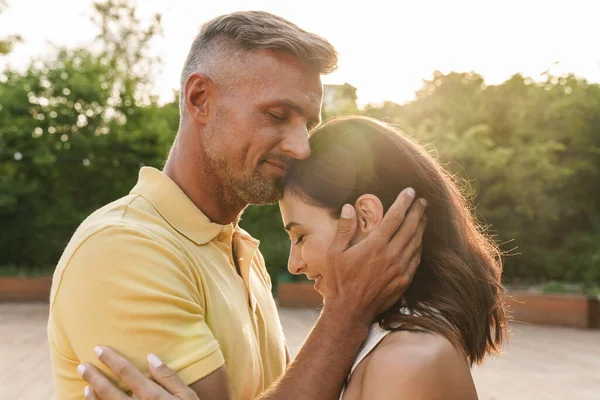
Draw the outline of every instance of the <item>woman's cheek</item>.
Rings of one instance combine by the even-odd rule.
[[[323,238],[316,238],[314,242],[311,244],[311,248],[309,257],[311,258],[312,265],[316,272],[321,273],[327,262],[327,256],[328,248],[327,243],[323,241]]]
[[[314,252],[312,248],[313,247],[310,240],[309,239],[305,239],[304,243],[302,245],[301,251],[302,257],[308,268],[312,268],[314,264]]]

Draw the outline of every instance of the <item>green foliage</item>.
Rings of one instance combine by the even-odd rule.
[[[251,206],[246,209],[239,225],[254,237],[260,241],[260,249],[265,259],[265,262],[275,287],[277,283],[280,279],[279,276],[286,273],[286,268],[289,251],[289,239],[283,228],[281,216],[277,205],[271,205],[267,206]]]
[[[25,268],[14,265],[0,265],[0,277],[39,277],[48,276],[53,273],[54,269],[50,267]]]
[[[568,293],[570,292],[568,286],[564,283],[560,282],[552,281],[546,284],[542,287],[542,291],[543,293],[552,294],[557,294]]]
[[[591,292],[600,286],[600,86],[574,76],[548,76],[540,83],[517,74],[500,85],[489,86],[476,73],[434,73],[430,80],[425,80],[414,101],[401,105],[389,102],[357,111],[355,88],[342,84],[325,100],[324,117],[359,112],[393,123],[417,138],[464,184],[477,216],[509,256],[505,257],[505,280],[516,282],[580,281]],[[162,106],[148,94],[152,76],[161,63],[148,53],[148,45],[160,32],[160,16],[156,16],[147,27],[136,16],[133,8],[123,2],[112,0],[95,4],[95,21],[100,33],[94,46],[72,50],[60,49],[52,59],[34,61],[25,73],[8,70],[0,72],[0,265],[11,265],[3,270],[33,273],[53,267],[76,226],[93,210],[127,193],[134,184],[141,165],[162,166],[178,126],[178,99]],[[240,225],[261,241],[261,249],[274,282],[285,275],[289,244],[276,206],[248,207]]]
[[[246,209],[240,222],[240,226],[247,231],[254,237],[260,241],[260,248],[265,260],[266,265],[273,282],[274,289],[279,281],[308,281],[304,276],[292,275],[287,272],[287,262],[289,254],[290,240],[283,228],[283,224],[279,210],[278,205],[269,205],[267,206],[250,206]]]
[[[324,85],[323,91],[322,118],[324,121],[336,115],[357,114],[359,111],[356,103],[357,99],[356,88],[346,82],[345,84],[339,85]]]
[[[155,60],[143,57],[150,35],[129,35],[125,30],[144,31],[128,5],[109,2],[101,21],[115,29],[115,15],[128,15],[127,24],[121,26],[129,47],[127,55],[110,42],[119,38],[100,35],[101,49],[95,53],[86,49],[60,50],[53,59],[34,62],[26,72],[5,71],[0,76],[0,163],[0,217],[2,233],[0,237],[0,264],[21,266],[32,269],[54,265],[70,236],[81,221],[93,210],[127,193],[135,182],[141,165],[161,167],[175,133],[179,116],[175,102],[162,107],[146,95],[147,74]],[[157,28],[149,27],[147,32],[156,32]],[[132,63],[125,62],[129,56]]]
[[[435,147],[438,159],[454,174],[472,188],[472,201],[478,217],[500,243],[502,250],[519,256],[505,257],[505,279],[541,281],[549,279],[571,281],[600,282],[600,257],[598,252],[600,204],[600,87],[571,75],[560,77],[548,76],[545,82],[534,82],[517,74],[498,86],[486,86],[482,78],[474,73],[451,73],[446,75],[436,72],[431,81],[425,81],[414,102],[402,106],[389,103],[381,107],[367,107],[365,113],[399,125],[429,147]]]
[[[15,44],[22,41],[21,35],[11,35],[4,38],[0,38],[0,56],[10,53],[12,49]],[[0,15],[6,10],[7,6],[6,0],[0,0]]]

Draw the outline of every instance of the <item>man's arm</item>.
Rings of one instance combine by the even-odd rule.
[[[367,336],[368,327],[363,324],[354,322],[346,315],[340,314],[336,315],[331,311],[324,309],[316,324],[296,357],[277,384],[261,396],[259,400],[276,400],[288,398],[293,393],[293,399],[338,399],[344,381],[361,344]]]
[[[188,386],[184,383],[174,370],[166,366],[162,361],[152,354],[148,355],[148,369],[151,375],[160,385],[149,379],[145,376],[128,360],[109,347],[101,346],[102,351],[98,353],[98,357],[115,375],[121,381],[126,384],[136,399],[199,400],[199,395],[202,400],[234,400],[234,395],[229,380],[229,376],[225,364],[208,375]],[[80,374],[90,385],[85,388],[84,395],[87,400],[124,400],[133,398],[119,388],[92,364],[85,364],[85,369],[80,369]]]
[[[207,376],[189,385],[189,388],[203,400],[230,400],[234,399],[233,389],[230,382],[228,371],[226,365],[224,365],[219,368]]]

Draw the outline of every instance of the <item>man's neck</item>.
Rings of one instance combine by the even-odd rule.
[[[248,204],[229,193],[221,183],[216,181],[216,175],[209,170],[208,165],[202,157],[186,150],[185,146],[177,138],[164,167],[163,172],[173,180],[193,203],[213,222],[223,225],[232,223],[236,225],[242,212]]]

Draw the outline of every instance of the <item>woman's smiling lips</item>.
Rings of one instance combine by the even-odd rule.
[[[310,280],[314,280],[315,282],[314,287],[317,291],[317,286],[320,281],[322,277],[321,275],[317,275],[312,277],[307,275],[307,278]]]

